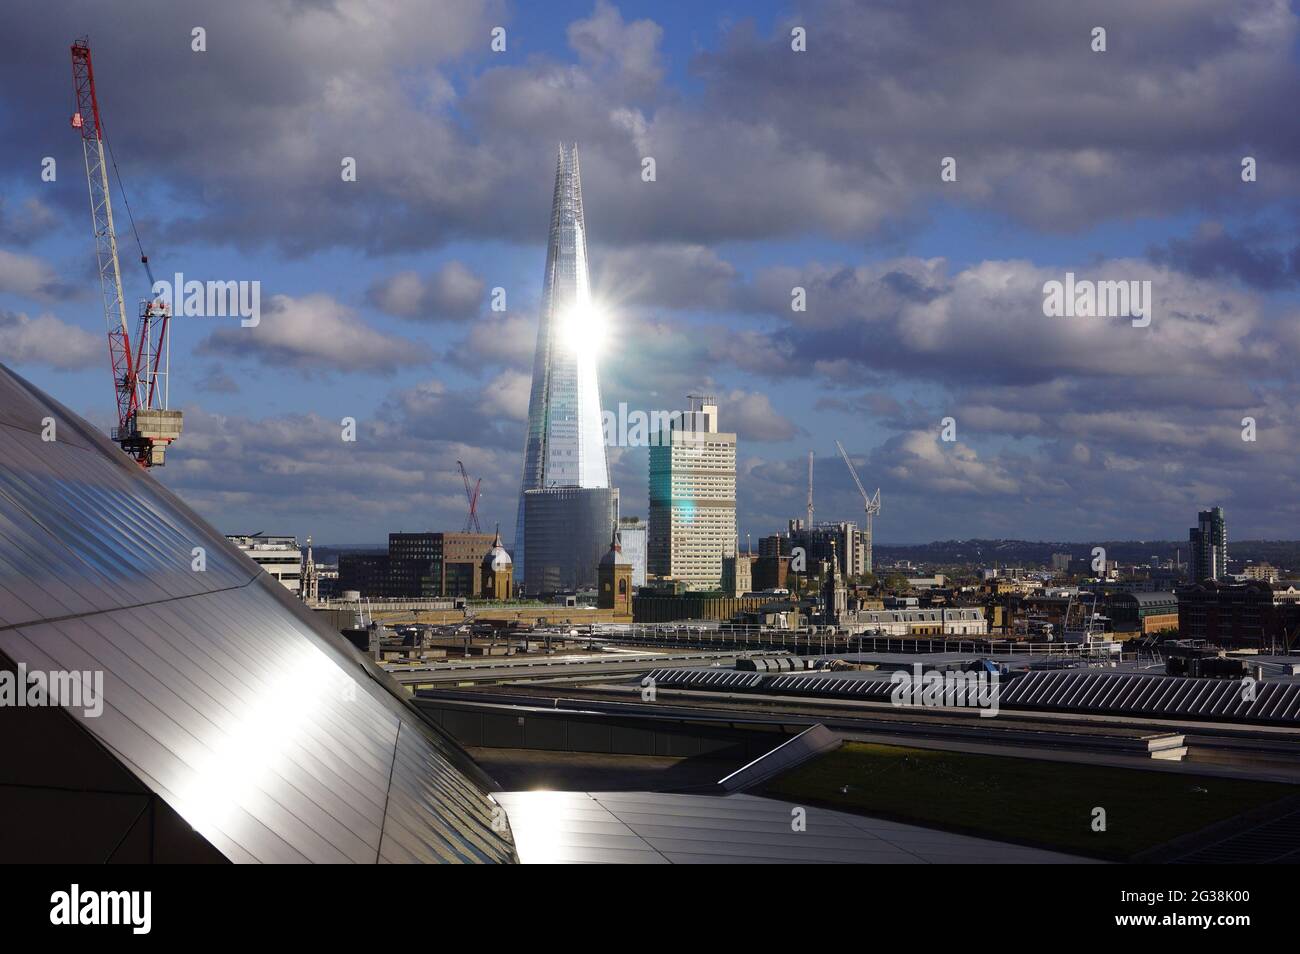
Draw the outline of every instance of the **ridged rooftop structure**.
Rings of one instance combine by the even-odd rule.
[[[495,787],[455,743],[424,717],[388,677],[92,426],[0,365],[0,675],[72,673],[83,687],[102,679],[100,705],[0,705],[0,816],[22,823],[7,825],[0,846],[2,862],[508,862],[516,859],[510,828],[490,793]]]

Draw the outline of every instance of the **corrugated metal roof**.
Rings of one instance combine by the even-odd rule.
[[[723,689],[746,689],[758,687],[764,679],[763,673],[722,669],[683,669],[654,669],[641,678],[651,680],[658,687],[681,687]]]
[[[1173,718],[1185,718],[1269,724],[1300,725],[1300,682],[1253,681],[1248,692],[1241,679],[1194,678],[1088,670],[1034,671],[999,681],[999,705],[1007,709],[1030,709]],[[886,673],[764,675],[760,673],[734,673],[715,670],[677,669],[655,671],[667,674],[656,683],[677,688],[708,689],[722,688],[776,694],[884,701],[890,698],[895,686]]]
[[[1011,681],[1002,689],[1000,700],[1004,707],[1096,712],[1163,717],[1181,717],[1262,723],[1300,724],[1300,684],[1262,681],[1254,683],[1248,693],[1240,679],[1190,678],[1155,675],[1130,675],[1103,672],[1042,671],[1032,672]]]

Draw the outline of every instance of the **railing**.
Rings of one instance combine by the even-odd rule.
[[[807,627],[797,630],[776,630],[755,625],[682,623],[678,624],[636,624],[618,627],[593,626],[593,636],[614,641],[666,646],[705,645],[732,648],[768,649],[807,654],[860,653],[946,653],[982,656],[1013,655],[1037,655],[1115,661],[1119,655],[1112,650],[1113,643],[1024,642],[1004,639],[926,637],[894,637],[840,632],[833,627]]]

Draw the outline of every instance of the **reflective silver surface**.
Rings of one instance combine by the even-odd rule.
[[[847,813],[743,794],[724,796],[667,793],[526,791],[503,793],[499,797],[507,809],[518,841],[520,860],[525,863],[747,864],[762,863],[950,864],[955,863],[1097,863],[1092,859]]]
[[[392,690],[393,684],[194,513],[87,424],[0,366],[0,652],[31,669],[104,672],[104,709],[98,718],[68,707],[80,725],[226,857],[234,861],[293,862],[514,861],[513,842],[484,777],[467,757]],[[54,419],[56,441],[42,440],[45,418]]]

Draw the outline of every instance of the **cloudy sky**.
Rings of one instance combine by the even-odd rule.
[[[1300,537],[1300,305],[1300,148],[1297,10],[1282,0],[914,2],[510,3],[467,0],[138,0],[110,3],[10,4],[0,16],[0,360],[99,424],[110,425],[111,394],[79,142],[67,121],[74,107],[68,43],[89,33],[107,132],[150,261],[161,276],[261,282],[263,315],[257,329],[223,318],[179,318],[174,325],[172,404],[185,410],[185,434],[158,475],[223,530],[284,532],[332,543],[377,542],[394,529],[459,529],[465,510],[457,458],[483,480],[482,518],[512,529],[557,141],[580,143],[593,279],[613,323],[600,366],[604,406],[672,410],[701,389],[721,396],[723,428],[739,431],[740,532],[765,535],[804,511],[807,452],[816,452],[817,517],[854,520],[862,509],[833,443],[841,439],[884,500],[876,537],[886,544],[979,536],[1070,540],[1183,538],[1198,509],[1222,504],[1235,537]],[[1151,281],[1153,320],[1044,317],[1043,286],[1070,271],[1081,279]],[[610,449],[625,514],[645,514],[646,450]],[[148,290],[119,204],[128,300]],[[359,421],[355,444],[339,439],[343,416]],[[506,289],[507,311],[489,309],[492,288]],[[342,157],[356,158],[356,182],[342,181]],[[791,310],[793,287],[806,288],[806,311]],[[204,27],[207,51],[192,50],[192,28]],[[655,158],[656,181],[642,181],[642,158]],[[41,181],[44,158],[56,159],[56,181]],[[956,182],[941,179],[943,158],[955,158]],[[493,28],[505,28],[506,51],[491,50]],[[1256,181],[1243,182],[1242,158],[1254,158]],[[957,441],[941,440],[944,418],[954,419]],[[805,30],[806,52],[791,49],[794,28]],[[1256,441],[1242,440],[1244,417],[1254,418]]]

